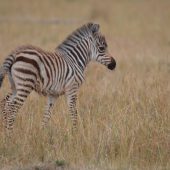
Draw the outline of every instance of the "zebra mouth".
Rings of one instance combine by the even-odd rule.
[[[108,64],[107,68],[108,66],[108,69],[112,70],[115,69],[116,65],[116,62],[112,57],[111,62],[112,63]]]

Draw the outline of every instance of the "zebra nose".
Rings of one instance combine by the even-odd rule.
[[[115,69],[116,65],[116,62],[114,58],[111,58],[111,62],[112,63],[108,64],[107,68],[108,66],[108,69],[112,70]]]

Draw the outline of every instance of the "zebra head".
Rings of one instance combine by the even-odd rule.
[[[98,33],[99,29],[99,25],[98,24],[95,24],[91,25],[91,30],[93,35],[92,50],[92,60],[94,60],[106,66],[107,66],[107,68],[111,70],[115,69],[116,65],[116,62],[114,58],[110,55],[108,51],[108,46],[105,38],[99,31]]]

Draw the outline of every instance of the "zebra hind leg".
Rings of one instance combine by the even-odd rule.
[[[52,96],[48,96],[48,100],[46,105],[45,108],[44,115],[43,116],[42,127],[46,126],[51,117],[52,109],[53,109],[54,103],[56,99],[57,98],[55,98]]]
[[[24,102],[29,94],[28,93],[26,94],[21,93],[18,91],[14,97],[10,100],[6,102],[5,108],[4,111],[6,114],[6,123],[5,127],[8,132],[9,132],[13,129],[13,125],[15,120],[16,114],[20,108],[21,108],[24,103]]]
[[[1,111],[0,112],[1,112],[3,117],[3,122],[5,126],[6,123],[6,118],[7,116],[5,110],[5,106],[8,100],[9,101],[10,100],[13,94],[14,93],[8,93],[4,98],[2,101],[1,99],[0,106]]]
[[[1,111],[0,112],[2,113],[5,107],[6,102],[10,100],[10,98],[12,95],[12,93],[8,93],[0,102],[0,107]]]

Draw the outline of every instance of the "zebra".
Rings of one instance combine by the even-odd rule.
[[[0,88],[6,73],[8,76],[11,87],[12,92],[7,94],[1,102],[1,107],[3,116],[3,120],[5,129],[12,131],[15,118],[17,113],[24,103],[26,99],[33,90],[39,94],[47,97],[47,104],[45,105],[45,109],[42,122],[43,126],[45,126],[49,120],[51,116],[52,111],[55,102],[58,97],[65,94],[72,122],[72,128],[76,129],[78,124],[76,103],[78,90],[84,80],[84,71],[86,67],[90,61],[96,61],[106,66],[109,70],[114,70],[116,66],[116,62],[115,60],[108,51],[108,46],[104,35],[99,31],[100,25],[95,23],[86,23],[77,29],[71,34],[60,44],[56,47],[55,51],[51,52],[46,51],[41,49],[41,48],[30,45],[24,45],[17,48],[10,53],[3,63],[2,67],[0,69]]]

